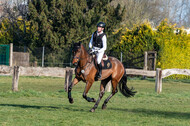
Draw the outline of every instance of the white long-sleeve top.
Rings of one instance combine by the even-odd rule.
[[[94,33],[93,32],[89,45],[89,49],[90,47],[91,49],[93,45],[93,52],[94,51],[102,52],[106,50],[107,48],[107,39],[105,34],[102,38],[103,46],[102,48],[96,47],[94,47],[93,44],[93,37]],[[103,33],[103,31],[100,33],[95,32],[96,35],[97,33],[97,37],[98,36]]]

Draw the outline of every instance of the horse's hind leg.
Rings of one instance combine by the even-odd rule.
[[[94,112],[96,108],[97,108],[99,103],[103,96],[105,92],[105,88],[110,79],[109,78],[105,80],[103,80],[101,81],[100,90],[99,97],[93,108],[89,111]]]
[[[118,92],[117,87],[118,81],[116,80],[111,80],[112,84],[112,92],[104,102],[102,106],[102,109],[106,109],[107,105],[106,105],[108,102],[112,97],[113,96]]]

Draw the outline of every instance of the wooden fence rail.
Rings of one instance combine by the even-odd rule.
[[[19,75],[22,76],[50,76],[65,77],[65,90],[68,91],[68,86],[71,84],[73,72],[75,70],[72,68],[39,68],[39,70],[36,69],[38,68],[32,68],[15,66],[12,68],[13,67],[8,68],[4,69],[6,68],[0,66],[0,74],[8,75],[12,75],[10,74],[11,72],[13,76],[12,85],[12,90],[14,91],[18,91],[18,87]],[[190,76],[190,69],[168,69],[162,70],[159,68],[157,68],[156,71],[151,71],[135,69],[126,69],[127,76],[128,75],[138,75],[150,77],[156,77],[155,82],[155,90],[157,93],[161,93],[162,89],[162,79],[171,75],[175,74],[179,74],[186,75]],[[108,85],[106,88],[109,93],[111,90],[111,84],[110,81]],[[56,74],[51,75],[53,70]],[[32,74],[31,72],[32,70]],[[62,74],[63,73],[65,74]]]
[[[129,75],[138,75],[150,77],[155,77],[156,75],[156,71],[150,71],[138,69],[126,69],[126,74]]]
[[[140,75],[150,77],[156,77],[155,82],[155,90],[157,93],[161,93],[162,91],[162,79],[171,75],[175,74],[179,74],[186,75],[190,76],[190,69],[168,69],[162,70],[159,68],[157,68],[156,71],[139,70],[135,69],[126,69],[127,74],[130,75]]]
[[[174,74],[188,75],[190,76],[190,69],[164,69],[166,70],[162,70],[162,78],[164,78]]]
[[[190,69],[168,69],[162,70],[158,68],[157,68],[156,83],[156,87],[155,85],[156,89],[155,89],[157,93],[160,93],[162,90],[162,78],[168,77],[168,76],[176,74],[186,75],[190,76]]]

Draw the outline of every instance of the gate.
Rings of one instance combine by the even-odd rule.
[[[0,45],[0,65],[9,65],[9,58],[10,54],[8,53],[10,53],[9,49],[10,51],[10,45]]]

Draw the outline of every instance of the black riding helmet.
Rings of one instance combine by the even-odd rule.
[[[106,24],[103,22],[99,22],[97,25],[97,27],[100,27],[105,28]]]

